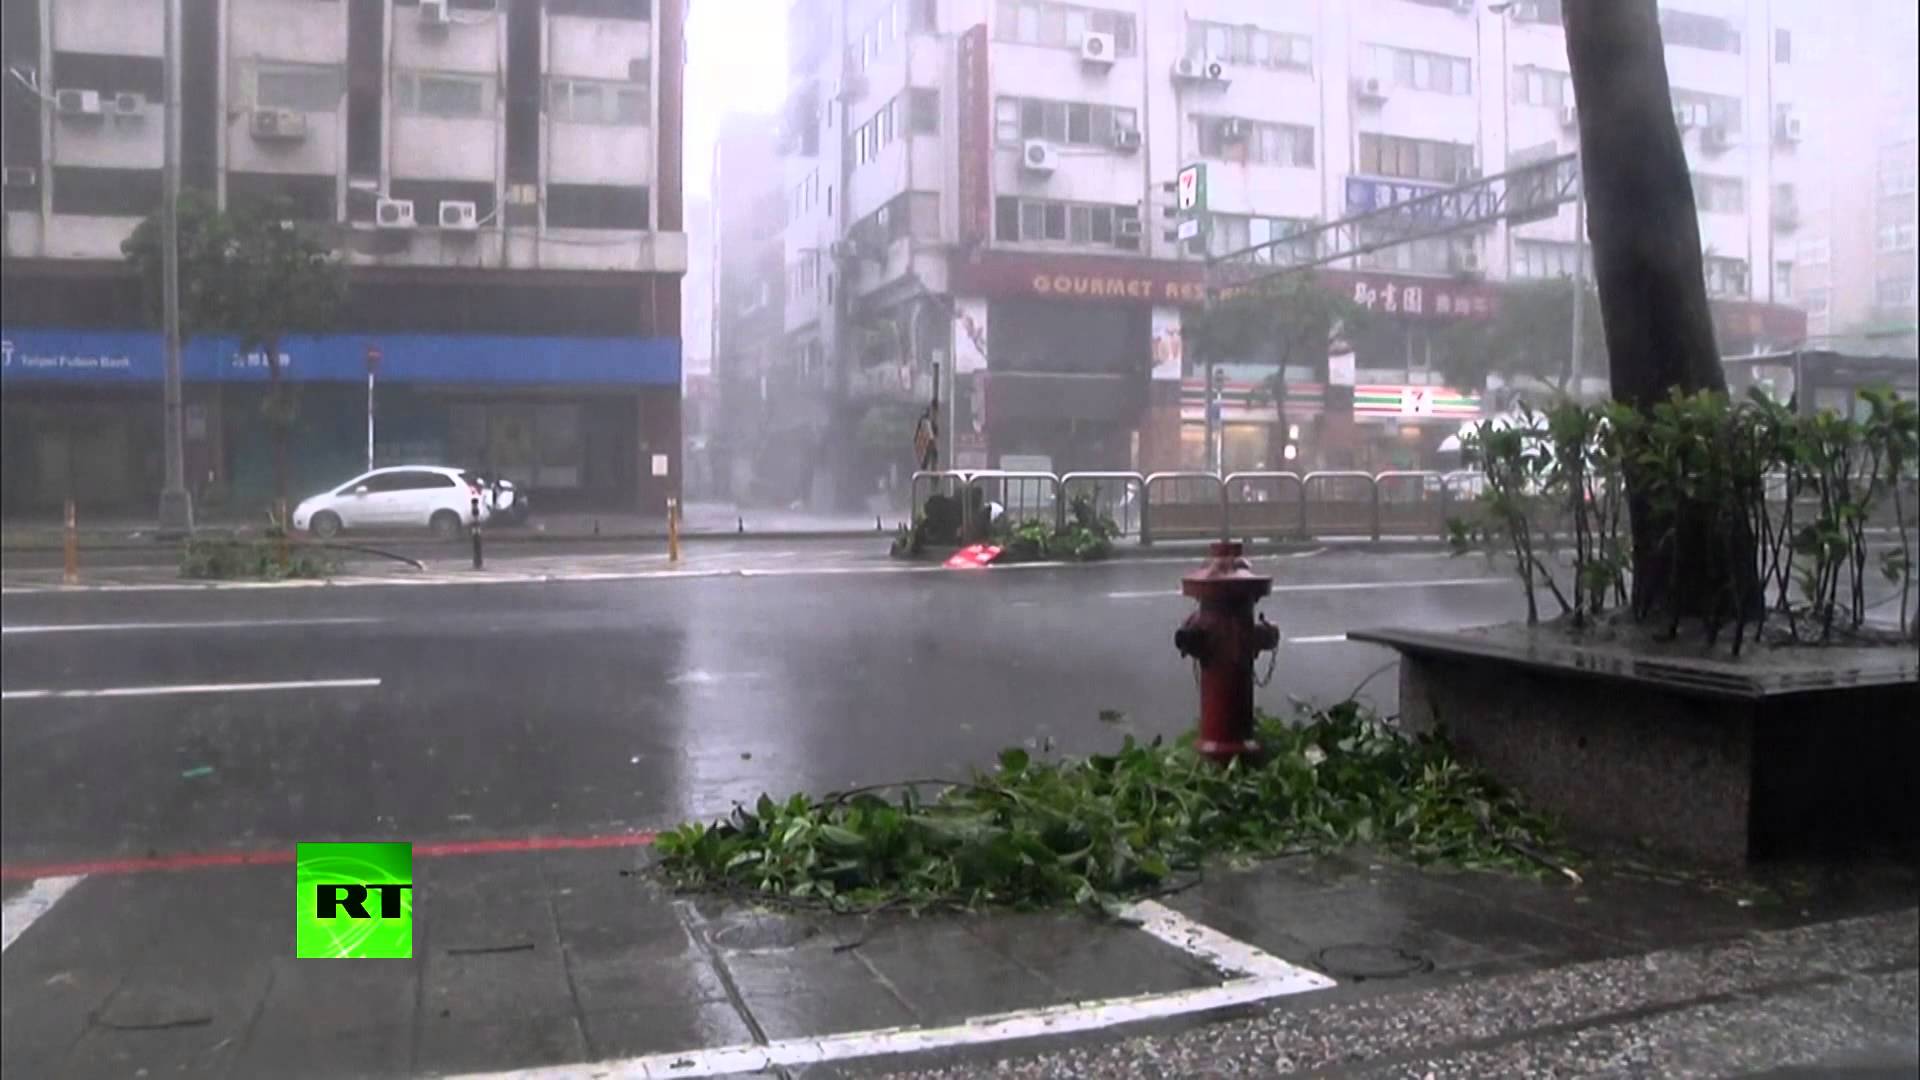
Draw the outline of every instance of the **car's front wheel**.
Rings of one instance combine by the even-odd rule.
[[[332,538],[340,532],[342,527],[342,522],[338,515],[330,511],[320,511],[311,518],[309,525],[309,531],[316,537],[323,540]]]
[[[430,519],[429,525],[434,537],[441,539],[455,539],[461,534],[462,526],[460,516],[453,511],[444,509],[434,513]]]

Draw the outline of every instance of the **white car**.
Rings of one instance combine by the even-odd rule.
[[[489,497],[460,469],[437,466],[396,466],[376,469],[358,476],[332,490],[302,500],[293,512],[292,526],[325,540],[344,529],[427,528],[440,538],[457,537],[472,517],[473,500],[479,496],[483,523],[492,516]]]

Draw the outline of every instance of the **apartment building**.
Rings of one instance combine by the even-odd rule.
[[[1871,0],[1824,7],[1805,0],[1805,17],[1819,22],[1821,32],[1809,42],[1803,60],[1830,87],[1811,114],[1804,150],[1820,167],[1808,171],[1806,196],[1797,208],[1801,222],[1796,238],[1800,285],[1796,299],[1807,309],[1810,335],[1818,345],[1844,350],[1914,354],[1916,311],[1915,295],[1916,221],[1916,132],[1920,130],[1920,89],[1916,88],[1915,38],[1920,32],[1920,8],[1900,0]]]
[[[789,11],[791,97],[784,121],[788,362],[831,403],[842,438],[937,362],[954,374],[952,463],[963,466],[1159,469],[1203,465],[1206,425],[1203,374],[1180,355],[1182,314],[1205,299],[1205,259],[1172,234],[1172,182],[1184,164],[1206,163],[1211,247],[1221,253],[1575,148],[1576,130],[1558,3],[1454,0],[1089,0],[795,0]],[[1483,387],[1444,387],[1431,371],[1434,334],[1452,321],[1490,317],[1508,281],[1569,273],[1576,253],[1572,206],[1549,219],[1401,245],[1325,268],[1322,277],[1384,316],[1353,342],[1354,364],[1290,366],[1285,424],[1310,467],[1423,465],[1440,439],[1480,412]],[[1692,0],[1662,9],[1674,99],[1694,173],[1710,292],[1726,350],[1799,342],[1805,318],[1788,300],[1791,223],[1775,209],[1793,197],[1804,127],[1788,26],[1761,0]],[[1274,467],[1276,411],[1244,392],[1275,371],[1272,360],[1225,365],[1224,464]]]
[[[489,467],[533,490],[538,506],[659,510],[678,482],[680,466],[680,277],[687,263],[680,194],[684,0],[172,0],[179,18],[181,184],[230,208],[252,199],[279,199],[289,218],[326,235],[349,263],[350,296],[334,333],[284,343],[281,365],[298,390],[299,417],[292,438],[294,485],[302,492],[344,479],[364,464],[371,395],[377,460]],[[149,511],[160,482],[162,341],[121,258],[120,243],[160,203],[164,121],[164,0],[4,0],[5,501],[8,512],[46,510],[72,494],[85,506]],[[263,502],[272,485],[262,411],[266,358],[239,355],[230,340],[192,337],[184,349],[187,476],[202,503],[243,509]]]
[[[731,116],[725,119],[714,149],[714,198],[715,336],[713,364],[720,404],[711,447],[718,492],[736,499],[787,504],[806,495],[807,468],[816,458],[826,430],[823,395],[803,384],[797,369],[787,363],[786,313],[788,286],[784,234],[789,196],[773,120],[762,116]]]

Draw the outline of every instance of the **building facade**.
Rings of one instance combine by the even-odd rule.
[[[1800,220],[1796,241],[1800,283],[1797,299],[1807,309],[1810,335],[1820,347],[1915,355],[1917,212],[1920,208],[1920,163],[1916,157],[1920,102],[1913,42],[1920,33],[1920,8],[1897,0],[1864,0],[1853,4],[1820,5],[1800,0],[1823,31],[1805,43],[1800,59],[1832,91],[1816,99],[1803,149],[1821,167],[1808,173],[1805,198],[1791,210]]]
[[[1171,469],[1207,465],[1205,374],[1182,354],[1182,319],[1207,297],[1205,256],[1173,230],[1174,178],[1186,164],[1207,165],[1208,246],[1219,254],[1576,148],[1576,128],[1558,3],[1454,0],[1195,0],[1179,5],[1140,0],[795,0],[789,11],[791,97],[783,119],[787,360],[825,386],[841,439],[915,401],[935,364],[951,375],[951,463],[962,467]],[[1435,337],[1452,322],[1492,317],[1509,282],[1569,274],[1576,256],[1573,205],[1549,218],[1394,246],[1326,266],[1320,278],[1378,314],[1331,365],[1323,354],[1289,361],[1279,406],[1258,388],[1276,372],[1273,356],[1221,364],[1221,465],[1280,468],[1276,445],[1298,443],[1291,467],[1391,468],[1427,464],[1436,443],[1483,410],[1484,387],[1447,387],[1433,368]],[[1694,174],[1706,268],[1723,350],[1792,345],[1805,336],[1804,314],[1789,305],[1791,222],[1778,212],[1804,163],[1797,71],[1775,40],[1792,33],[1763,0],[1695,0],[1662,8],[1674,100]],[[887,482],[849,453],[841,479],[856,492]],[[900,430],[895,460],[905,459],[911,424]]]
[[[531,489],[543,507],[658,511],[680,480],[680,277],[686,266],[680,165],[684,0],[179,0],[181,183],[230,208],[259,197],[279,200],[293,220],[326,236],[349,264],[349,298],[333,333],[283,344],[281,362],[299,403],[289,454],[297,495],[342,480],[364,465],[370,423],[377,463],[419,462],[490,468]],[[119,246],[160,201],[165,97],[163,0],[5,0],[5,502],[8,513],[48,511],[69,496],[98,509],[150,511],[160,483],[162,346]],[[212,335],[187,341],[184,425],[189,485],[211,512],[262,506],[271,493],[269,435],[260,412],[267,364]]]

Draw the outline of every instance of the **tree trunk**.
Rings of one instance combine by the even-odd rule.
[[[1568,57],[1577,104],[1590,242],[1614,397],[1645,413],[1675,391],[1726,390],[1705,286],[1697,214],[1685,152],[1674,120],[1656,0],[1570,0],[1563,6]],[[1742,606],[1761,603],[1755,568],[1727,565],[1723,547],[1709,536],[1711,513],[1682,512],[1676,522],[1658,520],[1629,476],[1628,492],[1633,548],[1633,607],[1638,613],[1670,605],[1682,615],[1702,615],[1731,593]]]

